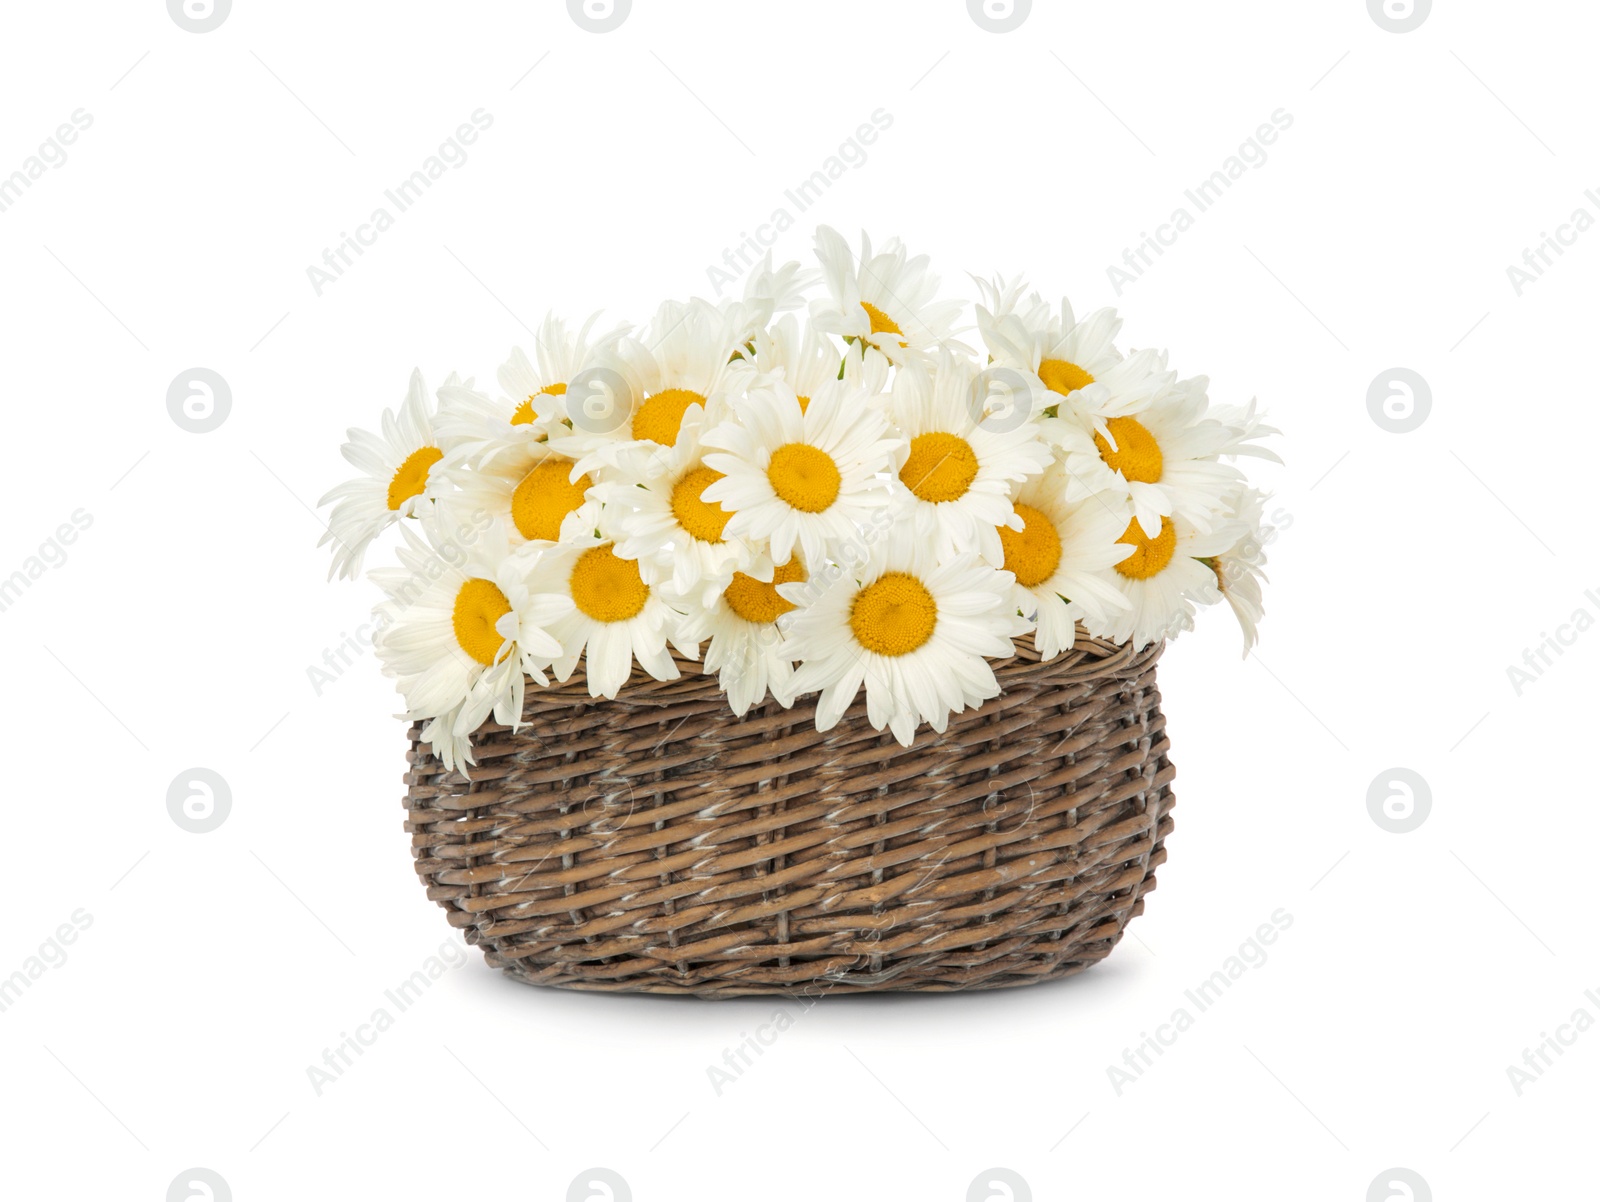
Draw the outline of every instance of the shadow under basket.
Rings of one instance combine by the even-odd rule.
[[[993,664],[1003,693],[978,709],[952,715],[942,736],[922,726],[909,749],[870,727],[860,696],[831,732],[816,732],[812,697],[786,710],[770,700],[739,720],[699,665],[680,659],[681,679],[660,683],[637,670],[617,700],[591,699],[580,670],[564,685],[528,686],[521,730],[488,724],[472,737],[478,762],[469,781],[443,767],[413,730],[405,804],[418,872],[432,897],[492,965],[523,982],[574,989],[716,996],[992,989],[1050,980],[1083,970],[1108,955],[1152,888],[1172,824],[1171,764],[1155,674],[1161,643],[1140,651],[1089,638],[1080,629],[1075,650],[1044,664],[1027,638],[1014,658]]]

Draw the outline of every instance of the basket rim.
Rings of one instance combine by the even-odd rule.
[[[615,698],[590,695],[583,656],[567,680],[543,685],[525,677],[524,711],[564,711],[576,706],[605,706],[652,710],[686,701],[715,698],[725,704],[725,696],[716,674],[706,672],[701,661],[688,659],[674,649],[673,658],[680,674],[676,679],[656,680],[635,662],[629,678]],[[1046,661],[1037,649],[1032,631],[1014,640],[1015,652],[1010,658],[989,660],[1003,694],[1007,683],[1043,671],[1063,683],[1086,682],[1136,673],[1164,652],[1165,640],[1157,640],[1135,650],[1134,645],[1088,635],[1080,624],[1072,649]],[[521,727],[497,723],[491,715],[474,732],[474,737],[514,731]],[[818,691],[798,695],[789,709],[814,706]],[[730,721],[741,721],[756,715],[773,700],[770,695],[741,718],[729,714]],[[411,723],[411,740],[418,743],[421,721]]]

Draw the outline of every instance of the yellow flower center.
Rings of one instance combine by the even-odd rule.
[[[443,451],[437,447],[425,446],[411,453],[395,472],[388,487],[387,504],[391,511],[398,511],[406,501],[424,492],[431,467],[443,458]]]
[[[837,498],[842,481],[841,474],[831,456],[816,447],[801,443],[792,443],[779,448],[772,454],[767,471],[768,479],[778,497],[795,509],[808,513],[820,513],[829,508]]]
[[[886,333],[901,334],[902,330],[895,321],[885,314],[882,310],[871,304],[863,301],[861,306],[868,316],[870,324],[870,333],[875,334]]]
[[[850,625],[858,643],[868,650],[887,656],[905,655],[923,646],[933,634],[938,616],[937,604],[923,583],[913,575],[892,571],[857,593],[851,608]]]
[[[1021,586],[1032,588],[1053,576],[1061,560],[1062,546],[1059,534],[1053,523],[1043,512],[1029,505],[1018,503],[1013,507],[1025,525],[1021,532],[1002,526],[998,530],[1004,553],[1004,569],[1012,572]]]
[[[1061,395],[1067,395],[1094,382],[1094,376],[1078,365],[1069,361],[1054,359],[1043,359],[1040,364],[1037,373],[1047,389]]]
[[[797,394],[797,399],[802,413],[806,412],[810,403],[811,398],[807,395]]]
[[[632,417],[632,434],[634,438],[653,441],[666,446],[676,445],[685,413],[690,406],[695,404],[704,405],[707,398],[697,392],[678,388],[668,388],[654,394],[643,401]]]
[[[737,616],[748,622],[756,624],[769,624],[796,607],[777,593],[776,585],[805,579],[805,572],[799,557],[795,556],[786,564],[776,567],[773,581],[769,583],[759,581],[743,573],[735,573],[724,593],[724,599]]]
[[[543,395],[564,396],[567,390],[566,382],[559,382],[544,387],[521,403],[514,412],[510,420],[511,425],[531,424],[540,416],[534,408],[534,402],[537,397]]]
[[[733,515],[717,504],[704,501],[701,495],[708,486],[723,478],[722,474],[701,465],[686,473],[674,486],[671,497],[671,508],[683,529],[696,539],[709,543],[722,543],[724,527]]]
[[[1095,444],[1103,460],[1112,470],[1121,472],[1125,479],[1131,482],[1155,483],[1161,481],[1164,463],[1161,448],[1149,430],[1133,417],[1113,417],[1108,420],[1107,426],[1117,445],[1114,451],[1104,436],[1097,433],[1094,437]]]
[[[569,480],[573,461],[563,458],[550,458],[536,465],[514,489],[512,497],[512,517],[518,532],[528,540],[559,541],[563,519],[582,505],[587,490],[593,482],[584,474],[575,485]]]
[[[570,591],[575,606],[593,620],[610,623],[630,620],[641,612],[651,592],[643,582],[636,562],[616,556],[610,544],[587,549],[577,559],[569,580]]]
[[[500,618],[510,612],[511,606],[504,594],[493,582],[482,578],[473,578],[466,581],[457,593],[453,609],[453,629],[458,645],[475,660],[486,666],[494,666],[505,641],[495,628]]]
[[[963,438],[944,432],[933,432],[919,435],[912,439],[907,462],[900,472],[900,479],[920,500],[938,503],[957,500],[964,495],[977,475],[979,465],[975,453]]]
[[[1170,518],[1162,517],[1159,533],[1153,538],[1147,537],[1136,518],[1131,522],[1117,542],[1135,547],[1134,553],[1115,565],[1116,571],[1127,577],[1135,579],[1147,579],[1156,575],[1168,566],[1174,555],[1177,541],[1175,527]]]

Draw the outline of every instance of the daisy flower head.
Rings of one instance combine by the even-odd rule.
[[[751,361],[759,377],[779,373],[795,392],[803,410],[809,406],[811,396],[838,379],[847,378],[859,382],[872,396],[881,393],[888,383],[889,365],[881,356],[846,355],[836,342],[810,321],[802,323],[792,314],[785,314],[765,329],[758,330],[752,338]]]
[[[697,659],[698,647],[679,637],[680,615],[659,592],[644,581],[638,561],[620,556],[610,529],[598,534],[582,534],[540,551],[535,558],[531,578],[537,588],[560,594],[571,601],[573,608],[550,626],[550,632],[560,643],[559,654],[553,659],[552,671],[558,681],[566,682],[583,658],[590,696],[613,699],[630,677],[635,659],[655,680],[675,680],[680,674],[667,645],[669,637],[686,658]]]
[[[1266,548],[1276,537],[1277,530],[1265,520],[1264,509],[1266,494],[1254,489],[1242,489],[1234,496],[1231,508],[1237,523],[1238,539],[1232,546],[1212,557],[1200,561],[1214,570],[1217,587],[1231,608],[1243,631],[1244,645],[1243,654],[1247,655],[1258,640],[1258,625],[1264,616],[1263,585],[1268,579],[1265,572]]]
[[[740,345],[746,344],[777,315],[804,307],[809,293],[820,279],[820,271],[816,268],[808,268],[798,261],[788,261],[774,269],[770,249],[748,274],[741,299],[724,301],[724,309],[737,310],[735,318],[735,338]]]
[[[466,466],[454,451],[441,468],[444,479],[455,489],[449,500],[470,511],[483,510],[504,525],[512,549],[529,543],[548,544],[594,531],[599,522],[600,504],[592,477],[576,470],[575,461],[563,453],[570,441],[558,437],[547,441],[484,442],[479,466]]]
[[[705,466],[724,475],[702,493],[702,499],[734,511],[725,531],[728,536],[769,543],[773,562],[787,561],[798,546],[805,562],[818,564],[828,559],[830,547],[858,539],[858,530],[877,524],[875,516],[894,504],[886,479],[896,445],[883,415],[860,384],[847,379],[834,381],[817,390],[803,410],[793,387],[777,379],[752,389],[739,405],[734,416],[705,434]]]
[[[1061,437],[1067,470],[1091,491],[1114,491],[1128,497],[1137,520],[1148,538],[1160,535],[1162,518],[1178,516],[1200,530],[1209,530],[1225,509],[1225,497],[1243,481],[1240,471],[1217,458],[1230,441],[1230,429],[1207,415],[1206,379],[1164,382],[1148,395],[1116,397],[1073,432],[1066,422],[1052,430]]]
[[[894,464],[912,541],[930,542],[939,556],[972,549],[993,563],[1002,556],[998,526],[1020,527],[1009,498],[1015,485],[1047,468],[1053,459],[1036,423],[1027,419],[1028,409],[987,417],[978,390],[988,383],[972,362],[942,352],[935,362],[907,364],[896,373],[889,408],[891,423],[902,436]]]
[[[1220,600],[1215,569],[1207,562],[1239,542],[1240,525],[1226,520],[1203,532],[1182,515],[1160,517],[1158,534],[1149,537],[1137,518],[1130,520],[1118,542],[1133,549],[1112,567],[1116,583],[1128,604],[1126,608],[1108,615],[1103,628],[1090,630],[1118,642],[1131,642],[1136,649],[1192,628],[1195,604],[1208,605]]]
[[[978,298],[975,305],[980,333],[988,343],[986,325],[992,325],[1000,319],[1017,316],[1025,330],[1044,326],[1050,319],[1049,304],[1035,291],[1030,291],[1025,279],[1020,275],[1009,280],[998,274],[992,280],[973,275],[972,279],[978,291]],[[991,359],[995,357],[991,348]]]
[[[672,593],[705,605],[730,582],[736,572],[749,572],[769,581],[774,567],[762,548],[727,531],[734,511],[704,497],[707,490],[724,476],[705,463],[701,449],[682,440],[677,447],[663,448],[648,461],[648,471],[629,470],[641,461],[627,459],[597,491],[607,506],[608,519],[616,533],[616,554],[637,562],[643,580],[650,586],[670,586]]]
[[[378,433],[350,428],[340,453],[363,475],[335,487],[319,500],[319,507],[332,504],[326,532],[318,545],[335,544],[329,575],[353,578],[359,574],[366,549],[387,527],[429,505],[442,488],[433,471],[446,454],[434,428],[434,415],[428,391],[420,370],[413,370],[406,395],[397,410],[384,410]]]
[[[586,472],[596,465],[615,466],[629,460],[635,474],[669,467],[669,459],[658,453],[719,420],[727,411],[732,397],[742,394],[754,372],[740,353],[737,315],[700,300],[664,303],[639,337],[623,336],[610,351],[599,353],[565,397],[575,450]]]
[[[1281,456],[1269,448],[1257,444],[1260,438],[1281,434],[1280,430],[1265,423],[1264,415],[1258,412],[1256,399],[1252,398],[1248,406],[1213,406],[1208,414],[1227,429],[1227,437],[1219,452],[1226,456],[1250,456],[1282,464]]]
[[[1153,352],[1138,353],[1126,360],[1114,343],[1123,321],[1112,308],[1101,309],[1078,321],[1069,300],[1063,296],[1058,313],[1035,295],[1028,305],[1006,307],[1007,297],[994,288],[987,297],[1000,307],[977,306],[978,329],[994,363],[1035,375],[1054,409],[1064,406],[1066,415],[1081,415],[1101,408],[1109,397],[1147,396],[1158,385],[1164,364]]]
[[[787,562],[772,567],[770,581],[736,571],[727,585],[705,605],[686,599],[680,636],[684,642],[698,643],[709,639],[704,654],[705,672],[716,673],[732,713],[741,717],[770,694],[785,709],[792,705],[796,696],[792,684],[795,667],[783,648],[783,628],[798,605],[777,591],[785,584],[805,585],[807,576],[801,556],[795,553]]]
[[[473,761],[468,736],[489,717],[513,727],[520,723],[526,677],[545,685],[544,666],[561,653],[561,645],[547,628],[572,608],[569,598],[535,590],[529,583],[526,559],[512,552],[502,525],[478,511],[468,518],[464,509],[445,503],[420,518],[421,535],[403,527],[404,544],[398,551],[400,566],[371,572],[388,597],[377,609],[381,627],[374,644],[385,673],[397,679],[410,719],[427,722],[421,734],[450,769]]]
[[[531,441],[541,441],[562,428],[567,387],[597,352],[607,349],[627,332],[623,324],[598,337],[590,336],[601,314],[593,314],[575,331],[561,318],[549,313],[536,336],[534,358],[516,346],[496,373],[502,394],[498,399],[468,387],[441,389],[437,425],[442,437],[457,447],[469,462],[492,450],[510,448]]]
[[[375,574],[386,592],[376,629],[383,663],[445,764],[471,764],[473,732],[490,717],[518,724],[527,680],[583,678],[549,697],[614,698],[631,684],[674,680],[698,658],[738,718],[816,700],[817,729],[833,729],[848,711],[872,744],[909,743],[923,723],[942,733],[950,716],[998,695],[995,660],[1014,657],[1013,638],[1029,632],[1043,660],[1092,655],[1111,642],[1141,648],[1192,627],[1197,606],[1227,601],[1241,624],[1248,654],[1261,619],[1266,545],[1275,535],[1241,469],[1247,456],[1278,460],[1258,406],[1211,406],[1206,377],[1179,380],[1162,351],[1118,346],[1123,320],[1109,307],[1082,316],[1017,275],[972,276],[980,353],[952,340],[965,301],[945,299],[927,255],[818,227],[813,260],[777,263],[762,239],[747,239],[709,273],[716,299],[667,300],[639,327],[546,316],[534,340],[499,367],[498,388],[451,376],[435,395],[414,372],[406,396],[373,433],[352,430],[342,451],[360,475],[327,493],[334,575],[357,575],[368,545],[391,524],[402,527],[399,566]]]
[[[1014,577],[1007,602],[1035,623],[1035,643],[1043,659],[1049,660],[1074,647],[1076,625],[1080,619],[1091,632],[1105,629],[1114,615],[1131,608],[1113,570],[1116,564],[1134,553],[1134,547],[1119,541],[1132,517],[1126,500],[1113,494],[1070,495],[1066,478],[1058,467],[1020,486],[1013,504],[1021,527],[1001,526],[997,531],[1004,555],[997,563]]]
[[[980,705],[1001,691],[988,659],[1013,656],[1012,638],[1027,631],[1027,625],[1006,602],[1013,579],[966,552],[938,563],[930,547],[916,539],[877,539],[860,564],[845,571],[810,604],[790,617],[784,653],[801,662],[790,684],[797,695],[820,690],[815,716],[819,732],[833,728],[865,685],[868,720],[876,730],[888,726],[898,742],[909,747],[919,722],[943,733],[950,714]],[[801,598],[806,587],[780,584],[778,593]]]
[[[938,300],[939,280],[930,270],[930,259],[925,255],[910,257],[898,239],[890,239],[876,255],[865,233],[859,260],[839,233],[823,225],[816,233],[816,247],[827,295],[811,301],[812,318],[823,331],[855,341],[864,353],[871,347],[897,366],[943,343],[962,350],[966,348],[950,341],[952,326],[964,307],[960,300]]]

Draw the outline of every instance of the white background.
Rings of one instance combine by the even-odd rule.
[[[1442,2],[1414,33],[1384,31],[1361,3],[1043,3],[1012,33],[981,30],[960,1],[771,4],[641,1],[614,33],[584,31],[559,3],[394,4],[240,0],[215,32],[183,31],[157,0],[8,6],[0,84],[0,177],[18,168],[80,107],[94,122],[0,217],[9,517],[0,536],[0,578],[18,569],[80,508],[94,523],[0,618],[8,766],[1,977],[22,968],[77,910],[93,922],[1,1015],[5,1197],[159,1199],[193,1165],[219,1173],[235,1198],[563,1198],[580,1169],[610,1167],[639,1199],[963,1199],[980,1169],[1008,1168],[1034,1197],[1360,1199],[1394,1166],[1418,1173],[1438,1200],[1590,1196],[1600,1029],[1585,1031],[1519,1097],[1506,1070],[1581,1009],[1600,1020],[1591,854],[1596,835],[1592,684],[1600,635],[1585,633],[1518,695],[1506,669],[1581,609],[1600,618],[1593,496],[1596,394],[1590,367],[1600,232],[1588,231],[1519,296],[1505,270],[1581,205],[1597,217],[1591,5]],[[780,1008],[774,1001],[701,1002],[539,991],[498,978],[472,952],[319,1096],[306,1073],[451,935],[414,876],[402,818],[403,726],[370,654],[316,695],[306,671],[365,617],[374,588],[326,584],[314,499],[347,474],[337,444],[401,397],[410,367],[486,378],[550,307],[642,319],[660,297],[710,292],[706,270],[781,206],[795,216],[777,257],[807,255],[814,223],[903,237],[961,291],[968,272],[1025,271],[1045,294],[1122,309],[1133,345],[1164,345],[1224,403],[1260,397],[1283,430],[1286,467],[1258,473],[1284,515],[1260,654],[1242,661],[1228,616],[1213,612],[1162,661],[1180,803],[1159,890],[1109,961],[1070,981],[995,994],[830,999],[795,1021],[720,1097],[706,1070]],[[306,271],[480,107],[494,122],[453,169],[319,297]],[[1106,271],[1280,108],[1294,121],[1253,168],[1119,296]],[[1119,1094],[1107,1073],[1280,908],[1294,920],[1268,954]],[[166,412],[168,383],[195,365],[227,379],[233,409],[213,433],[187,433]],[[192,835],[168,818],[168,784],[198,765],[228,781],[233,809],[218,830]],[[1389,433],[1368,415],[1368,385],[1395,365],[1426,378],[1433,409],[1412,433]],[[1385,831],[1368,813],[1368,786],[1399,765],[1426,779],[1433,808],[1411,834]],[[893,124],[807,213],[784,198],[881,107]]]

